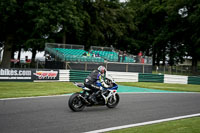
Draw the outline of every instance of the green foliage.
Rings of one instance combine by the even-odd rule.
[[[153,61],[154,65],[160,65],[161,60],[164,65],[166,60],[168,60],[169,64],[173,65],[184,60],[183,56],[191,56],[193,60],[193,65],[196,66],[200,56],[200,27],[200,2],[196,0],[191,1],[187,0],[131,0],[122,4],[117,0],[98,0],[94,1],[90,0],[47,0],[43,1],[39,0],[28,0],[24,1],[14,0],[2,0],[0,3],[0,42],[4,42],[5,45],[14,46],[12,51],[15,51],[22,47],[40,50],[44,49],[45,42],[51,42],[75,44],[81,44],[88,48],[92,45],[107,46],[113,45],[115,47],[122,50],[129,50],[129,53],[136,54],[140,51],[143,51],[144,55],[153,56]],[[10,37],[13,41],[7,41]]]

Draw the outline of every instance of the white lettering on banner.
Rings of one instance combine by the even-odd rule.
[[[31,70],[14,70],[10,69],[12,70],[6,69],[0,69],[0,75],[5,76],[31,76]]]
[[[58,72],[56,71],[50,70],[52,71],[36,71],[36,73],[32,73],[40,79],[55,79],[57,76]]]
[[[31,77],[17,77],[17,79],[31,79]]]
[[[0,77],[0,79],[31,79],[31,77]]]
[[[9,79],[9,77],[0,77],[0,79]]]

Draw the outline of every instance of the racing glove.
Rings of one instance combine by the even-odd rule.
[[[109,84],[108,86],[104,81],[102,82],[101,83],[104,88],[109,88]]]
[[[103,87],[101,85],[100,88],[101,92],[103,89]]]

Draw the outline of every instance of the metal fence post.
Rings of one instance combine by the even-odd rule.
[[[128,72],[128,64],[126,64],[126,72]]]
[[[144,63],[143,65],[143,74],[144,72]]]
[[[85,71],[87,71],[87,63],[85,63]]]

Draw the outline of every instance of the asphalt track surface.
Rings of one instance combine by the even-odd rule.
[[[163,119],[168,118],[187,115],[193,114],[200,113],[200,93],[131,93],[127,94],[120,94],[120,102],[116,109],[109,109],[105,106],[87,107],[81,112],[73,112],[68,108],[67,103],[70,96],[62,96],[48,97],[34,98],[22,99],[0,100],[0,133],[66,133],[77,133],[90,131],[107,128],[131,124]]]

